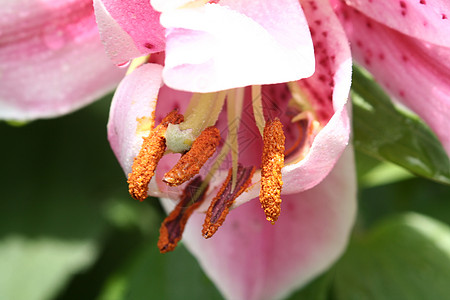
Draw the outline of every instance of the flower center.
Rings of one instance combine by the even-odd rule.
[[[251,89],[239,88],[213,93],[193,94],[190,103],[183,116],[176,111],[170,113],[145,137],[139,154],[135,159],[128,181],[130,194],[136,199],[142,201],[148,196],[148,185],[155,172],[159,160],[167,153],[181,153],[182,155],[173,168],[164,175],[162,181],[171,186],[179,186],[189,181],[176,208],[166,219],[161,228],[161,236],[158,245],[162,253],[172,250],[180,239],[188,217],[200,204],[206,193],[213,177],[223,165],[225,157],[231,157],[231,166],[221,188],[217,188],[217,194],[211,202],[206,214],[203,235],[207,238],[211,237],[223,223],[234,201],[251,186],[257,183],[253,181],[255,167],[250,164],[245,166],[239,163],[239,147],[238,134],[245,110],[246,117],[251,114],[259,136],[258,144],[262,144],[261,167],[261,186],[259,198],[267,220],[273,224],[277,221],[281,211],[282,170],[286,159],[295,154],[293,162],[297,161],[307,154],[311,142],[319,128],[314,111],[295,83],[288,83],[290,98],[286,102],[284,122],[289,130],[290,147],[285,149],[286,135],[283,129],[282,121],[277,117],[268,116],[262,86],[252,86]],[[221,132],[217,127],[225,117],[226,110],[226,128]],[[208,160],[212,160],[209,169],[201,171]],[[244,107],[244,102],[251,97],[251,106]],[[270,103],[277,107],[276,99]],[[195,192],[186,190],[195,187]],[[204,174],[193,179],[198,174]],[[220,137],[226,133],[226,137]]]

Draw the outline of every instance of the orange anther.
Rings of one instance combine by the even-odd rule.
[[[279,119],[274,119],[276,120],[266,122],[263,135],[263,148],[261,172],[261,188],[259,198],[267,220],[274,224],[280,215],[281,207],[281,190],[283,182],[282,181],[281,169],[283,168],[284,164],[285,138],[284,133],[282,128],[283,126]]]
[[[201,133],[193,143],[190,150],[182,156],[175,166],[168,172],[164,176],[163,181],[172,186],[177,186],[187,181],[197,174],[198,174],[201,168],[206,162],[215,152],[220,140],[220,132],[216,127],[212,126],[201,132]]]
[[[142,201],[148,197],[148,185],[154,174],[154,172],[158,163],[164,154],[166,147],[166,143],[164,133],[166,130],[169,123],[178,124],[183,121],[184,117],[175,110],[167,115],[158,126],[156,126],[144,140],[139,153],[137,157],[135,157],[132,168],[132,171],[129,175],[128,181],[129,187],[129,192],[132,197],[138,200]]]

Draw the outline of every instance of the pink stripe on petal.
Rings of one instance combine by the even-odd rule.
[[[346,3],[360,11],[364,14],[389,27],[397,30],[407,35],[438,45],[450,47],[450,2],[447,0],[380,0],[373,1],[369,0],[346,0]]]
[[[114,88],[124,74],[123,70],[116,69],[108,60],[99,39],[91,2],[87,0],[74,2],[62,1],[27,1],[21,0],[4,4],[0,13],[0,119],[28,120],[58,116],[75,110],[97,99]]]
[[[184,244],[197,259],[204,270],[220,290],[226,299],[245,300],[283,299],[296,289],[304,285],[327,269],[344,252],[354,220],[356,209],[356,197],[355,174],[352,150],[350,147],[341,157],[334,169],[319,185],[305,192],[282,197],[282,213],[275,226],[267,222],[257,198],[231,211],[228,217],[215,236],[207,240],[202,237],[201,230],[205,214],[195,213],[188,222],[183,238]],[[162,200],[166,208],[174,206],[171,200]]]

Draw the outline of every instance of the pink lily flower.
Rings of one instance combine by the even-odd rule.
[[[346,1],[334,1],[336,10],[339,14],[351,44],[353,57],[360,64],[369,70],[383,87],[397,101],[403,104],[419,115],[434,131],[450,156],[450,136],[448,132],[450,124],[450,2],[445,0],[426,0],[383,1],[346,0]]]
[[[181,1],[93,0],[101,36],[107,52],[114,63],[122,63],[143,55],[163,52],[150,56],[150,61],[138,67],[124,78],[117,90],[111,108],[107,134],[113,151],[129,179],[131,195],[141,201],[148,195],[161,197],[163,206],[171,213],[161,227],[160,251],[166,252],[175,246],[184,230],[183,241],[227,299],[276,299],[284,297],[328,268],[344,251],[354,219],[356,207],[354,168],[352,152],[348,147],[350,130],[348,94],[351,80],[351,58],[345,34],[328,1],[292,1]],[[218,149],[203,166],[196,166],[209,149]],[[190,179],[178,186],[173,186],[177,174]],[[192,157],[191,163],[172,171],[185,157]],[[166,117],[175,108],[185,116]],[[191,174],[192,164],[200,169]],[[279,193],[266,203],[268,195]],[[280,215],[279,195],[280,189],[282,202]],[[206,131],[210,135],[205,139],[201,138]],[[268,165],[274,174],[267,174]]]
[[[41,118],[55,117],[72,111],[92,102],[113,89],[124,75],[124,71],[113,66],[105,54],[98,33],[91,0],[74,1],[62,0],[43,1],[29,0],[18,0],[2,3],[0,15],[0,119],[26,121]]]

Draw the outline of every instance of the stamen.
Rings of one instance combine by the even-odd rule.
[[[220,132],[216,127],[212,126],[205,129],[193,143],[191,148],[187,153],[183,155],[174,167],[164,175],[163,181],[172,186],[177,186],[185,182],[197,174],[198,174],[201,168],[206,162],[215,152],[220,140]]]
[[[203,227],[202,233],[205,238],[209,238],[213,236],[218,229],[224,222],[229,210],[235,199],[245,191],[251,183],[251,181],[255,168],[253,167],[244,167],[239,164],[237,171],[237,178],[236,187],[233,192],[231,189],[232,184],[231,183],[232,169],[230,169],[229,173],[217,195],[212,201],[208,209]]]
[[[204,189],[200,195],[196,194],[202,183],[201,177],[197,176],[188,184],[184,190],[180,201],[172,212],[166,217],[161,226],[159,239],[157,244],[161,253],[165,253],[174,250],[182,236],[186,224],[193,211],[198,208],[204,199],[206,189]],[[195,195],[199,196],[194,199]]]
[[[194,102],[192,106],[191,103],[188,108],[189,114],[185,114],[185,122],[179,125],[181,130],[191,129],[194,136],[198,136],[206,127],[213,126],[217,121],[223,106],[228,91],[221,91],[216,93],[208,93],[197,95],[199,94],[194,94],[191,99],[191,102]]]
[[[238,142],[238,131],[241,119],[242,110],[244,98],[244,88],[239,88],[229,92],[227,96],[227,113],[228,131],[227,142],[229,142],[231,148],[232,166],[233,173],[232,174],[232,192],[235,188],[236,184],[237,171],[238,165],[238,155],[239,151]]]
[[[149,61],[150,57],[150,55],[146,55],[146,56],[139,57],[132,60],[130,65],[127,70],[126,75],[128,75],[134,71],[137,68],[143,64]]]
[[[263,150],[261,172],[261,188],[259,198],[267,220],[273,224],[274,224],[280,214],[281,208],[281,197],[282,179],[281,170],[284,166],[285,136],[282,128],[283,126],[279,119],[267,122],[267,123],[264,129],[263,142]]]
[[[312,114],[312,119],[317,120],[317,115],[313,107],[309,101],[307,96],[301,89],[297,82],[288,82],[287,85],[291,93],[293,103],[298,107],[299,111],[303,112],[307,112],[308,114]]]
[[[253,85],[252,88],[252,99],[253,111],[256,124],[262,137],[263,133],[265,126],[265,121],[263,111],[262,99],[261,86],[259,85]]]
[[[132,168],[132,171],[129,175],[128,181],[129,187],[129,192],[134,199],[142,201],[148,197],[148,185],[154,174],[154,172],[159,161],[162,157],[166,148],[164,133],[167,128],[168,124],[177,124],[183,121],[183,115],[179,114],[175,109],[165,117],[160,124],[153,129],[147,137],[145,137],[140,151],[137,157],[135,157]]]

